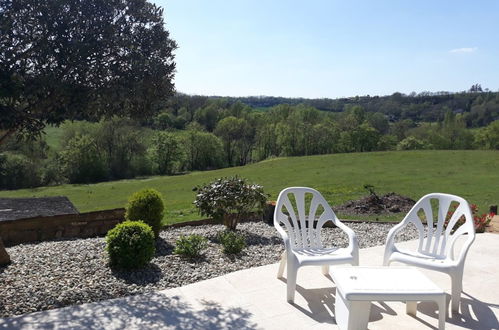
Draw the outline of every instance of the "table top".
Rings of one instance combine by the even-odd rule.
[[[330,273],[337,287],[341,292],[345,298],[355,300],[368,300],[374,297],[379,298],[392,296],[395,298],[401,296],[440,295],[446,293],[418,270],[414,268],[406,267],[333,267]]]

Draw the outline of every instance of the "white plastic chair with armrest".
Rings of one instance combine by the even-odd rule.
[[[475,233],[473,217],[468,202],[459,196],[439,193],[432,193],[421,198],[413,207],[401,222],[390,230],[386,242],[384,257],[384,265],[388,266],[391,262],[399,262],[448,274],[451,278],[451,288],[452,311],[458,312],[462,286],[462,282],[465,259],[468,251],[475,238]],[[415,225],[419,233],[419,242],[417,251],[408,251],[397,248],[394,241],[396,234],[410,223]],[[467,238],[455,259],[454,245],[459,237],[467,233]],[[450,219],[446,228],[443,227],[452,203],[457,206]],[[434,222],[434,211],[431,203],[432,199],[438,203],[436,224]],[[462,216],[466,220],[458,229],[453,232],[453,228]],[[420,214],[424,214],[427,224],[426,235]]]
[[[359,265],[359,254],[357,238],[353,230],[341,223],[327,202],[319,192],[311,188],[301,187],[290,187],[281,191],[278,198],[274,214],[274,225],[283,239],[285,247],[278,270],[278,278],[281,278],[287,262],[287,302],[293,302],[295,293],[298,267],[321,265],[323,274],[329,274],[329,265],[342,264]],[[321,239],[321,229],[327,221],[332,221],[334,225],[341,229],[348,235],[349,243],[347,248],[324,248]],[[292,202],[290,196],[294,197]]]

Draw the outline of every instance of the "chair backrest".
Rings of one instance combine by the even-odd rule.
[[[433,193],[424,196],[417,202],[402,221],[406,225],[410,223],[414,224],[418,230],[419,234],[419,241],[418,252],[432,257],[445,258],[450,254],[453,259],[453,252],[451,250],[456,239],[461,235],[466,234],[471,235],[474,239],[475,232],[473,218],[468,202],[462,198],[454,195],[438,193]],[[454,228],[459,220],[464,218],[464,223],[457,229]],[[427,226],[425,231],[422,220],[426,221]]]
[[[290,187],[281,191],[278,198],[274,214],[274,226],[276,227],[283,225],[289,237],[292,248],[321,248],[322,244],[320,235],[321,229],[325,222],[331,220],[335,225],[339,221],[330,206],[321,194],[315,189],[304,187]]]

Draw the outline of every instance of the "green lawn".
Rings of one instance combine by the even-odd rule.
[[[49,147],[55,151],[59,151],[61,148],[61,143],[62,139],[63,129],[60,127],[50,126],[50,125],[45,127],[44,132],[44,136]]]
[[[270,193],[271,199],[275,199],[281,189],[291,186],[309,186],[318,189],[333,206],[349,200],[359,198],[367,194],[362,185],[367,184],[374,185],[379,194],[393,191],[417,199],[429,192],[442,192],[460,195],[472,203],[476,203],[483,212],[488,211],[489,205],[499,204],[499,152],[493,151],[406,151],[395,152],[354,153],[304,157],[278,158],[246,166],[211,171],[197,172],[179,176],[160,176],[144,179],[126,180],[87,185],[68,185],[11,191],[0,191],[0,197],[32,197],[63,195],[68,196],[80,211],[88,211],[122,207],[133,192],[143,188],[154,188],[163,193],[167,210],[164,220],[165,224],[201,218],[192,204],[195,194],[192,189],[194,186],[208,182],[215,178],[226,176],[239,175],[264,186],[266,192]],[[396,216],[379,220],[401,220]]]

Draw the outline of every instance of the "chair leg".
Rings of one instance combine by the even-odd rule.
[[[352,266],[359,266],[359,254],[358,250],[354,253],[353,257],[354,255],[354,259],[352,263]]]
[[[297,274],[298,268],[293,264],[289,262],[288,261],[287,272],[287,300],[289,303],[293,303],[294,301],[296,286]]]
[[[322,268],[322,274],[324,275],[328,275],[329,273],[329,265],[323,265]]]
[[[386,266],[390,266],[391,261],[390,260],[389,255],[386,254],[386,251],[385,254],[383,261],[383,266],[388,267]]]
[[[284,251],[281,256],[281,259],[278,270],[277,278],[282,278],[283,276],[284,271],[286,264],[287,254],[286,256],[286,251]]]
[[[457,273],[459,274],[451,275],[452,286],[451,291],[451,302],[452,312],[459,313],[460,297],[461,297],[462,287],[462,273]]]

